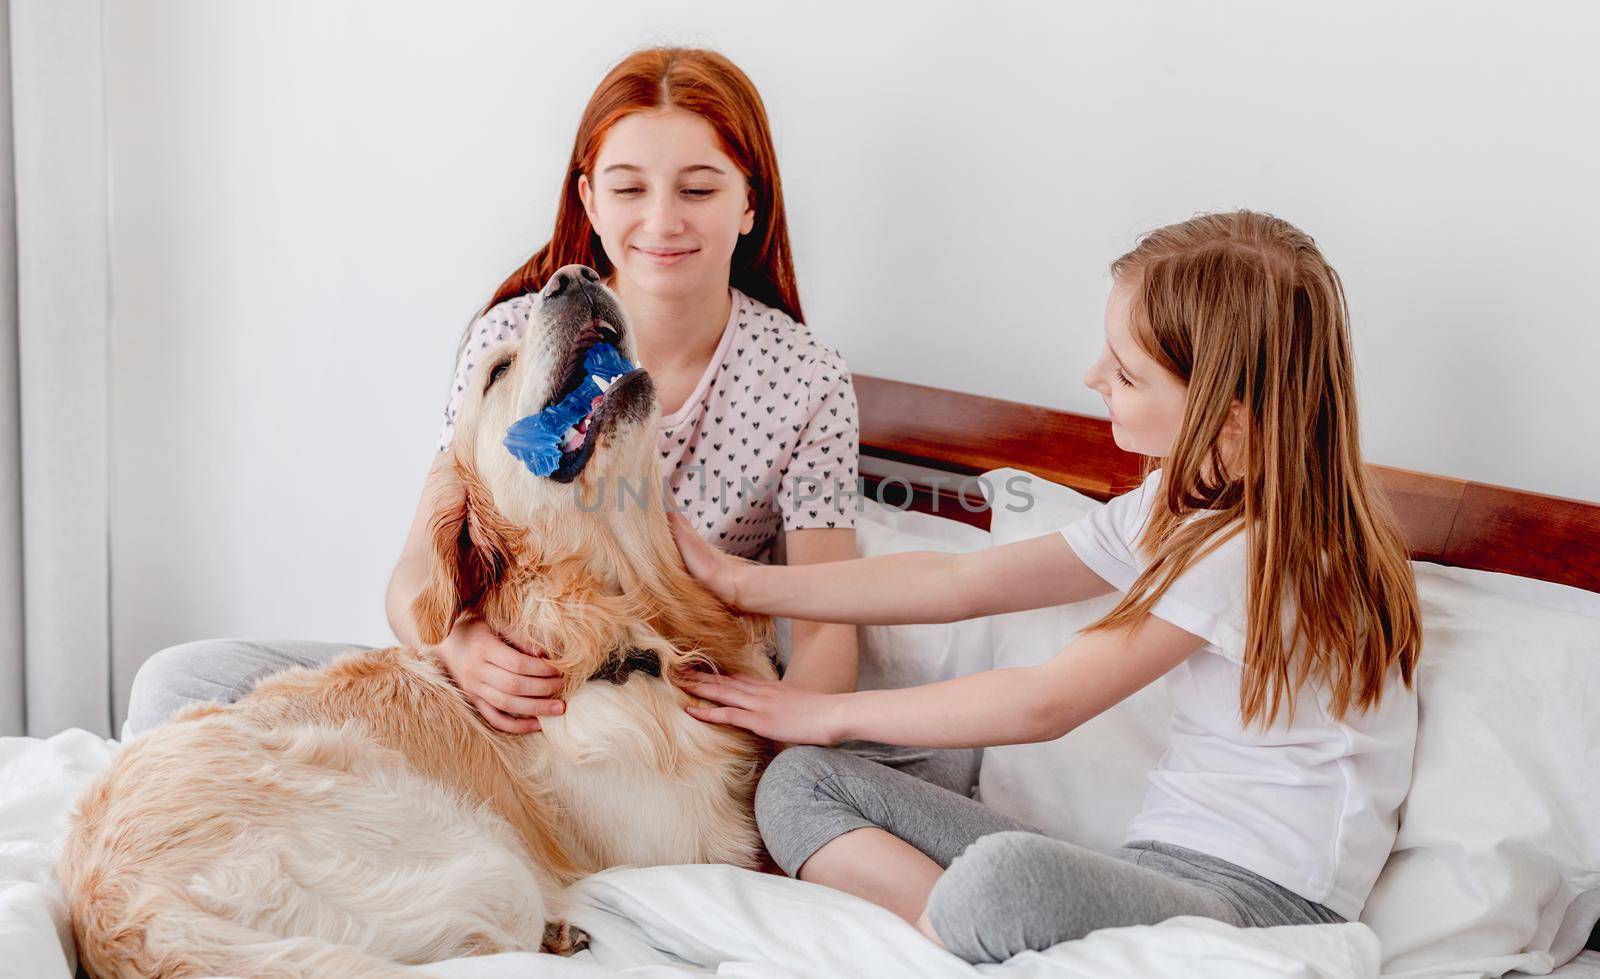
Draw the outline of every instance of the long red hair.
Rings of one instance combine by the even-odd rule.
[[[597,86],[581,118],[566,174],[551,240],[499,286],[479,315],[506,299],[541,290],[555,270],[572,263],[585,264],[607,277],[614,269],[587,217],[578,193],[578,177],[591,173],[606,134],[617,121],[634,112],[670,106],[690,111],[707,120],[717,133],[724,152],[740,167],[749,186],[755,215],[753,229],[739,239],[732,257],[730,284],[751,297],[780,310],[798,322],[803,322],[776,158],[764,105],[754,85],[737,66],[720,54],[705,49],[658,47],[637,51],[616,65]]]

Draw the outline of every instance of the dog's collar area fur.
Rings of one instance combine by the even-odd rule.
[[[612,661],[589,677],[590,681],[603,680],[619,685],[626,683],[634,671],[641,671],[655,678],[661,678],[661,667],[658,655],[654,651],[635,649],[630,649],[625,657]]]

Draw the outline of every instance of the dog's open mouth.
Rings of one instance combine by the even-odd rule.
[[[569,358],[569,365],[564,383],[544,407],[548,410],[577,397],[577,406],[585,411],[578,421],[563,431],[561,445],[563,452],[574,452],[583,444],[594,414],[617,379],[637,368],[623,358],[618,348],[621,338],[608,326],[601,325],[585,331]],[[582,343],[592,337],[587,346]]]
[[[624,400],[637,385],[629,382],[645,377],[643,370],[626,360],[617,348],[621,336],[607,324],[597,323],[584,330],[573,347],[562,375],[565,380],[539,412],[516,421],[507,432],[505,446],[535,474],[568,483],[581,472],[592,452],[594,438],[616,414],[612,403]]]

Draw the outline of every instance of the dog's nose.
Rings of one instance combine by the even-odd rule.
[[[600,276],[592,269],[579,263],[562,267],[555,272],[542,290],[542,298],[551,299],[559,296],[574,286],[581,289],[586,283],[598,282]]]

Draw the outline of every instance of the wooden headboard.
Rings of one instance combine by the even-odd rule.
[[[896,475],[912,485],[909,495],[900,482],[886,481],[876,459],[965,477],[1002,467],[1015,467],[1103,500],[1134,487],[1141,478],[1143,458],[1117,448],[1106,420],[1052,409],[856,374],[854,380],[861,418],[861,468],[868,487],[890,503],[938,513],[987,528],[988,515],[972,492]],[[1370,469],[1402,524],[1414,558],[1439,564],[1513,574],[1600,592],[1600,504],[1381,466]]]

